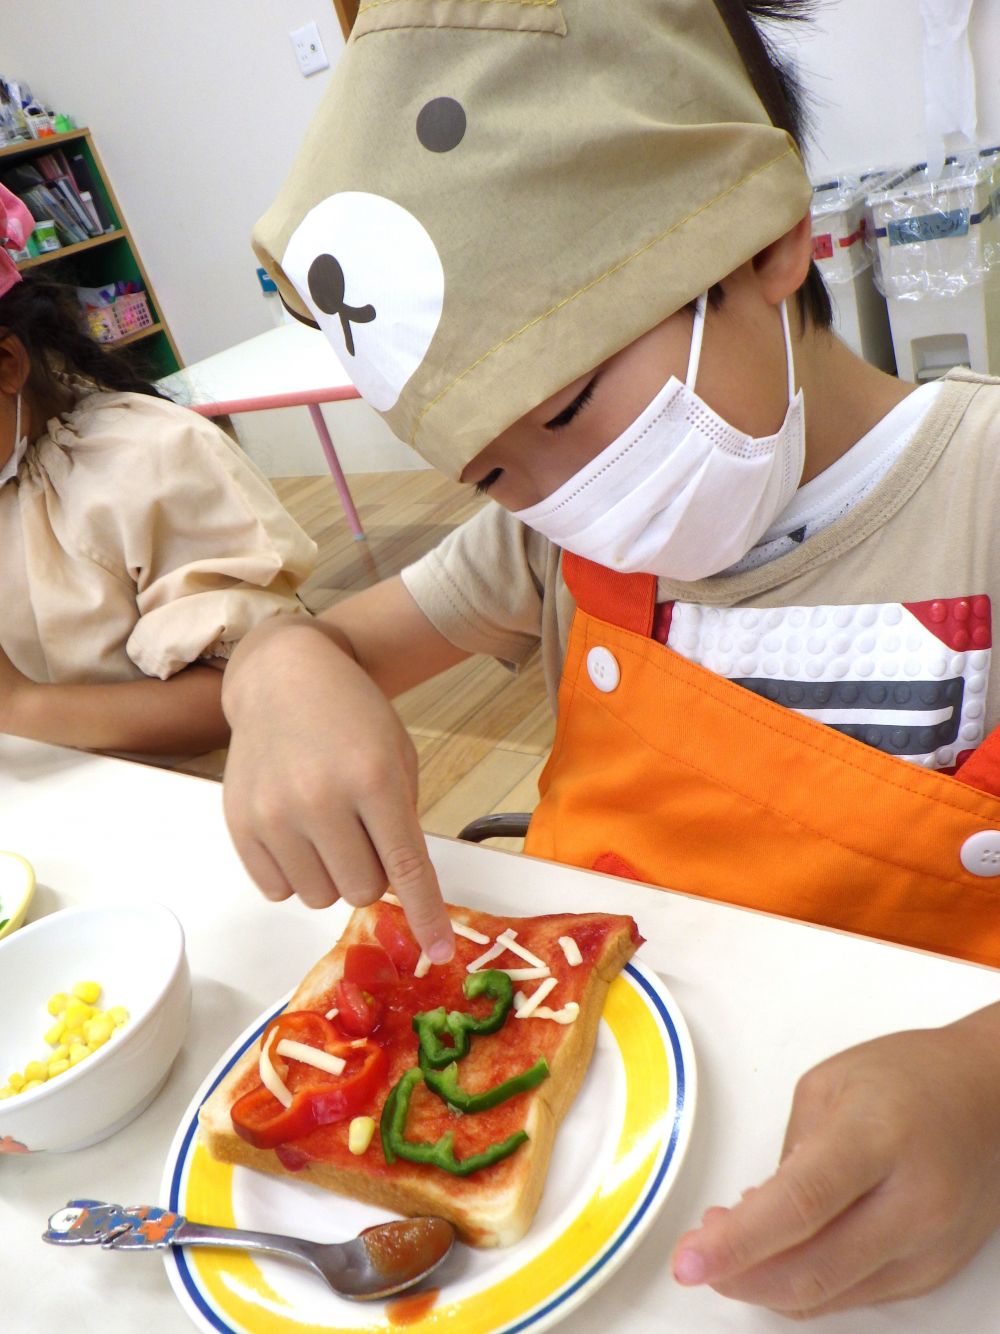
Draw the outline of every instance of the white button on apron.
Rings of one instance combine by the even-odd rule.
[[[610,693],[616,689],[620,681],[620,667],[614,655],[605,647],[599,646],[590,649],[587,656],[587,669],[590,679],[596,688],[605,693]]]
[[[985,830],[972,835],[963,842],[960,854],[961,864],[972,874],[982,877],[1000,877],[1000,830]]]

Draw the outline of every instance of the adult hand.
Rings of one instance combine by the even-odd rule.
[[[958,1271],[1000,1225],[1000,1008],[998,1004],[942,1029],[898,1033],[863,1044],[829,1059],[805,1075],[796,1089],[779,1169],[765,1184],[746,1192],[735,1208],[710,1208],[698,1229],[681,1236],[672,1260],[675,1277],[683,1284],[709,1283],[718,1293],[800,1318],[926,1293]]]
[[[441,963],[452,955],[455,941],[416,813],[417,761],[412,742],[384,694],[352,657],[311,624],[302,623],[259,637],[251,659],[239,664],[240,648],[225,676],[224,705],[232,730],[224,787],[224,811],[237,851],[266,897],[279,901],[296,894],[311,907],[322,908],[342,897],[355,907],[372,903],[391,886],[400,899],[416,939],[432,960]]]

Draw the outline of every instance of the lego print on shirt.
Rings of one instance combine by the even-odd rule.
[[[983,741],[991,651],[991,603],[986,595],[905,603],[747,608],[716,608],[681,602],[659,604],[653,635],[683,656],[760,695],[888,753],[936,770],[952,771]]]

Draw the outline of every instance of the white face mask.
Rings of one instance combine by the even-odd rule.
[[[692,581],[724,570],[745,555],[784,509],[797,489],[805,458],[803,391],[795,394],[790,331],[784,302],[780,308],[787,356],[789,405],[783,424],[774,435],[758,439],[725,422],[694,391],[704,329],[706,297],[697,302],[686,384],[672,377],[632,425],[554,493],[538,504],[514,513],[517,518],[564,549],[622,573],[639,572]]]
[[[8,460],[0,470],[0,487],[15,476],[28,446],[27,437],[21,435],[22,403],[21,394],[17,393],[14,441],[13,450]]]

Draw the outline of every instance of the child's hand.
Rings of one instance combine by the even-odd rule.
[[[455,941],[416,813],[417,758],[409,736],[384,694],[356,661],[307,622],[259,640],[243,665],[236,657],[225,675],[224,703],[233,730],[225,776],[224,801],[226,817],[237,850],[253,879],[269,899],[280,900],[296,894],[311,907],[325,907],[342,897],[356,907],[373,903],[390,885],[400,899],[417,942],[436,963],[451,957]],[[229,681],[234,665],[237,669],[235,689]]]
[[[809,1316],[920,1294],[936,1287],[962,1267],[1000,1224],[1000,1008],[997,1004],[946,1028],[898,1033],[855,1047],[819,1065],[801,1080],[796,1091],[779,1171],[730,1209],[709,1209],[700,1228],[681,1237],[673,1256],[674,1275],[681,1283],[709,1283],[718,1293],[790,1315]]]

